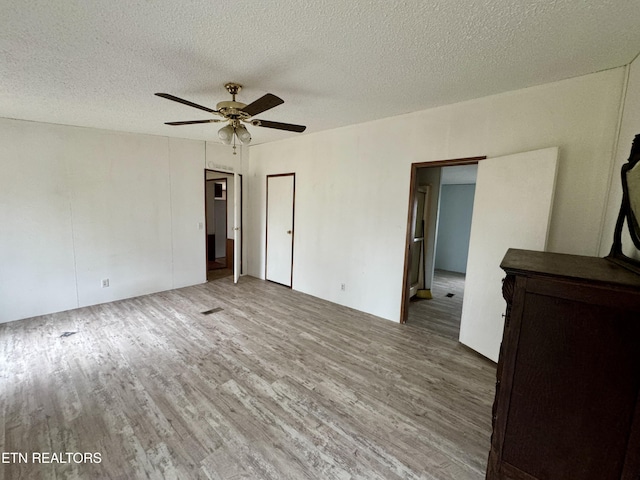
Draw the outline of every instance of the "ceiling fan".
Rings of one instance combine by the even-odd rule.
[[[206,123],[228,122],[218,132],[219,138],[227,145],[233,144],[235,155],[235,140],[236,136],[243,144],[249,144],[252,136],[242,123],[248,123],[254,126],[264,127],[301,133],[305,130],[306,126],[257,119],[253,119],[254,116],[284,103],[282,99],[270,93],[266,94],[248,105],[236,101],[236,96],[243,86],[236,83],[228,83],[224,86],[232,96],[232,100],[219,102],[215,110],[166,93],[155,93],[155,95],[215,114],[221,117],[212,119],[170,122],[164,124],[173,126]]]

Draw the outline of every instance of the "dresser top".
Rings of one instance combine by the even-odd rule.
[[[634,288],[640,288],[640,275],[633,272],[604,258],[573,255],[514,249],[509,249],[504,257],[500,267],[509,274],[531,276],[548,276],[618,285]]]

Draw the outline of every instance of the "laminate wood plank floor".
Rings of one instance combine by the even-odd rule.
[[[494,396],[495,366],[450,339],[428,333],[424,328],[391,322],[250,277],[243,277],[235,287],[230,277],[206,284],[0,325],[1,384],[0,409],[0,451],[27,453],[29,462],[0,463],[0,479],[368,479],[483,479],[491,434],[491,404]],[[33,463],[33,452],[77,452],[100,453],[101,463]]]
[[[219,269],[208,270],[207,274],[207,281],[215,281],[223,278],[228,277],[233,275],[233,269],[223,268]]]
[[[432,299],[421,299],[414,297],[409,304],[409,312],[407,323],[424,328],[432,332],[455,340],[459,339],[460,323],[464,293],[465,274],[461,273],[435,269],[432,286]],[[446,296],[451,293],[454,296]]]

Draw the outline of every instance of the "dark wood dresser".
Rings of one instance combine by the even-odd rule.
[[[487,473],[487,479],[559,480],[608,479],[640,480],[640,276],[605,259],[509,249],[500,266],[507,274],[503,284],[503,294],[507,303],[504,332],[497,373],[496,394],[493,409],[493,431]]]

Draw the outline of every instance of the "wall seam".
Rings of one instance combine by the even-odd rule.
[[[73,254],[74,276],[75,283],[76,303],[76,308],[80,308],[79,293],[78,275],[77,258],[77,254],[75,240],[75,224],[73,210],[73,190],[69,187],[69,194],[68,198],[69,202],[69,209],[71,229],[72,249]],[[66,179],[69,186],[70,184],[69,177],[70,177],[68,161],[65,158],[65,163]]]
[[[621,93],[621,97],[615,134],[612,147],[611,160],[608,177],[606,193],[606,202],[604,202],[601,214],[598,241],[596,252],[597,257],[601,255],[601,250],[602,246],[607,214],[611,200],[612,183],[615,169],[624,113],[630,74],[631,64],[624,65],[625,70]]]
[[[167,141],[167,156],[169,179],[170,224],[170,234],[171,256],[171,282],[172,288],[176,288],[175,285],[175,260],[174,237],[174,213],[173,209],[174,209],[172,194],[172,174],[171,151],[171,141],[169,137],[166,137]]]

